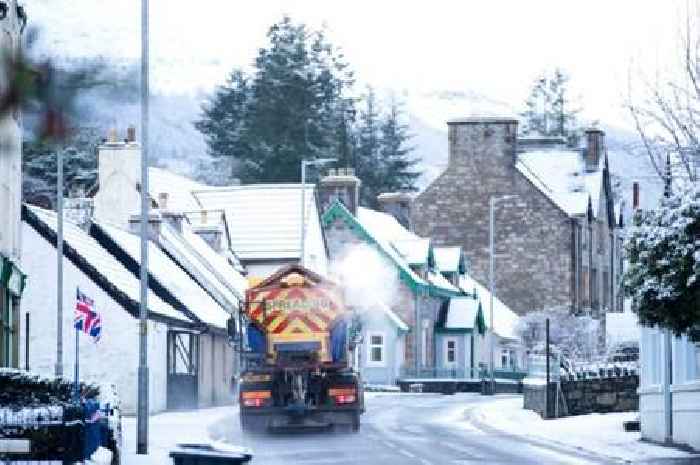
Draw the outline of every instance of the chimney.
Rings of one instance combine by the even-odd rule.
[[[220,217],[218,224],[215,222],[208,222],[208,213],[206,210],[202,210],[200,216],[200,222],[193,227],[193,231],[203,239],[214,250],[219,253],[223,253],[225,249],[225,241],[224,237],[225,229],[224,221],[225,221],[223,214]]]
[[[111,129],[105,142],[98,147],[98,182],[99,188],[94,198],[94,215],[98,220],[108,222],[128,229],[131,215],[140,211],[140,195],[139,190],[141,174],[141,147],[136,141],[126,142],[118,138],[116,130]]]
[[[320,203],[323,210],[329,207],[335,199],[340,200],[349,211],[355,216],[359,205],[359,192],[361,181],[355,176],[355,172],[353,168],[329,169],[328,175],[321,179],[319,186],[319,193]]]
[[[586,145],[584,149],[584,155],[586,171],[593,172],[598,170],[601,158],[605,151],[605,132],[597,128],[588,128],[585,132]]]
[[[129,126],[127,129],[127,136],[125,142],[129,143],[133,143],[136,142],[136,130],[134,126]]]
[[[409,193],[403,192],[395,192],[393,193],[381,193],[377,198],[382,210],[386,213],[390,214],[402,225],[407,229],[411,230],[411,217],[412,197]]]
[[[636,180],[632,185],[633,189],[633,198],[632,205],[634,210],[636,210],[639,208],[640,194],[639,184]]]
[[[163,219],[159,211],[150,211],[148,221],[148,239],[156,243],[158,243],[160,239],[161,226]],[[129,217],[128,221],[129,231],[136,235],[140,235],[141,229],[141,214],[134,214]]]
[[[471,117],[455,119],[448,121],[448,144],[449,158],[448,163],[449,167],[476,163],[483,167],[491,167],[499,172],[504,171],[504,167],[514,165],[517,160],[517,133],[518,121],[512,118],[502,117]],[[504,163],[493,163],[497,159],[502,159]]]

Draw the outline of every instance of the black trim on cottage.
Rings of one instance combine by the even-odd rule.
[[[89,235],[94,239],[123,265],[129,271],[137,278],[140,278],[140,264],[128,253],[105,231],[95,223],[91,223],[89,230]],[[150,271],[148,274],[148,284],[150,289],[162,300],[189,318],[195,321],[200,326],[207,326],[162,284],[158,280]]]
[[[100,272],[68,243],[64,241],[64,256],[101,289],[113,300],[128,312],[133,318],[138,318],[139,314],[139,303],[131,298],[116,286],[105,276]],[[22,204],[21,216],[23,221],[29,225],[41,236],[55,248],[57,245],[57,233],[26,206]],[[148,310],[148,319],[164,323],[175,326],[187,328],[195,328],[199,325],[168,317]]]

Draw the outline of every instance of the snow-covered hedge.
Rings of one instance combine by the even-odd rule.
[[[634,299],[640,323],[647,326],[659,326],[669,328],[679,335],[700,324],[700,187],[696,186],[688,190],[664,199],[658,209],[649,211],[638,210],[633,219],[633,223],[628,232],[625,245],[629,266],[625,273],[623,283],[626,293]]]

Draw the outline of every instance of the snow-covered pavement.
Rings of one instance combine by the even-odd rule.
[[[639,432],[625,432],[622,427],[622,422],[637,418],[637,412],[594,414],[547,420],[543,420],[538,414],[522,408],[523,403],[522,398],[495,399],[491,402],[482,404],[468,412],[467,416],[462,418],[463,425],[471,426],[475,424],[533,440],[546,442],[603,455],[612,458],[632,462],[658,460],[664,458],[696,458],[700,463],[700,455],[695,455],[673,448],[661,446],[642,441]]]
[[[152,417],[150,424],[150,455],[145,457],[135,455],[135,419],[124,419],[124,465],[163,465],[171,463],[167,453],[178,443],[209,442],[248,447],[254,454],[253,464],[346,465],[385,465],[390,462],[411,465],[426,465],[494,463],[531,464],[693,463],[691,455],[680,451],[640,442],[638,433],[621,433],[621,420],[634,414],[595,415],[546,421],[521,409],[523,397],[512,395],[486,397],[475,394],[440,395],[436,394],[368,393],[360,433],[303,432],[294,434],[269,434],[249,436],[241,434],[235,406],[184,412],[163,413]]]
[[[122,465],[173,465],[169,454],[177,444],[188,443],[215,443],[217,437],[222,435],[216,430],[228,422],[238,421],[238,407],[229,406],[206,409],[176,412],[167,412],[151,416],[149,424],[149,455],[139,455],[135,454],[136,446],[136,417],[126,417],[122,419],[123,442],[123,456]]]

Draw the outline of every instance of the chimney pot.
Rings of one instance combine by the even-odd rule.
[[[167,207],[169,195],[167,192],[162,192],[158,194],[158,200],[159,208],[163,210],[167,210],[168,206]]]
[[[133,126],[129,126],[127,129],[127,142],[132,143],[136,141],[136,128]]]
[[[633,181],[633,209],[638,209],[639,207],[640,193],[639,184],[636,180],[634,183]]]
[[[118,142],[118,138],[116,129],[114,128],[110,128],[108,134],[108,141],[111,143],[116,143]]]
[[[201,213],[201,222],[202,224],[206,224],[208,219],[207,216],[207,211],[205,210],[204,209]]]

